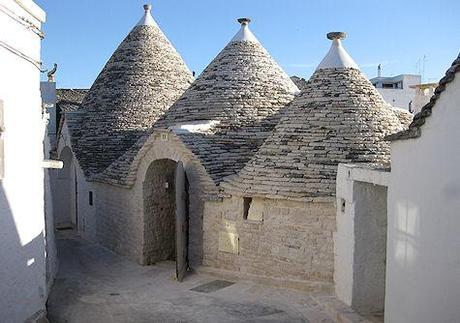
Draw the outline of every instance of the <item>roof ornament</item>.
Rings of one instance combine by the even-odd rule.
[[[147,25],[148,26],[157,26],[151,14],[151,10],[152,6],[149,4],[145,4],[144,6],[143,4],[144,11],[144,15],[138,23],[137,26]]]
[[[237,21],[242,25],[249,25],[249,24],[251,21],[251,19],[246,17],[241,17],[243,18],[238,18]]]
[[[347,36],[348,35],[344,32],[330,32],[325,36],[330,40],[338,40],[345,39]]]
[[[326,55],[318,66],[316,70],[330,68],[352,68],[359,69],[358,65],[354,61],[352,58],[346,51],[342,45],[341,40],[346,38],[347,34],[344,32],[330,32],[325,36],[329,39],[333,41],[330,49]]]
[[[251,19],[246,17],[243,17],[236,20],[241,24],[241,28],[236,35],[232,38],[231,42],[240,41],[246,41],[259,43],[259,42],[252,32],[250,30],[248,26],[251,21]]]
[[[47,76],[48,82],[55,82],[55,74],[57,70],[58,65],[55,62],[54,65],[52,69],[47,73]]]

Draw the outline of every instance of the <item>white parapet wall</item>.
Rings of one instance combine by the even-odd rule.
[[[429,323],[434,322],[460,322],[460,129],[460,75],[458,71],[455,78],[447,84],[445,90],[438,98],[430,116],[426,118],[419,138],[393,141],[391,146],[392,166],[388,196],[388,242],[386,299],[385,310],[385,322]]]
[[[334,278],[336,294],[338,298],[346,304],[361,312],[368,313],[382,312],[384,307],[385,287],[386,222],[387,189],[389,178],[388,170],[380,167],[364,164],[340,164],[338,168],[337,183],[337,230],[334,236],[334,249],[335,253],[334,266]]]
[[[2,0],[0,4],[0,96],[3,118],[0,135],[3,146],[0,157],[4,166],[0,183],[0,322],[24,322],[29,318],[44,313],[47,295],[46,276],[46,260],[44,198],[43,139],[45,134],[42,113],[40,90],[40,51],[42,34],[41,25],[45,20],[45,13],[30,0]]]

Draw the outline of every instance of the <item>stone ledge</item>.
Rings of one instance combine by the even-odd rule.
[[[324,282],[306,281],[277,278],[267,276],[263,276],[246,273],[237,272],[223,269],[206,266],[201,266],[194,269],[195,272],[209,274],[227,280],[249,280],[253,282],[270,286],[296,290],[304,292],[323,292],[332,294],[334,290],[333,284]]]

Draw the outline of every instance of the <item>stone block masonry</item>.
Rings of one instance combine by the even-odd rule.
[[[259,221],[244,219],[244,197],[225,198],[222,202],[205,202],[203,227],[204,265],[256,276],[294,280],[331,283],[333,275],[333,242],[332,235],[335,230],[335,203],[299,202],[281,200],[256,198],[252,199],[250,208],[260,211]],[[234,244],[238,250],[219,249],[219,238],[224,234],[238,236],[238,242]]]
[[[159,193],[174,192],[173,170],[177,161],[183,161],[189,184],[189,246],[188,251],[189,261],[192,268],[202,264],[202,243],[203,231],[202,224],[204,200],[209,199],[207,194],[211,195],[212,190],[216,189],[211,179],[207,176],[204,168],[194,156],[174,134],[167,132],[163,132],[163,139],[159,132],[155,132],[145,142],[143,147],[134,159],[135,168],[132,172],[133,185],[129,188],[94,181],[95,194],[97,241],[104,246],[141,264],[150,264],[156,261],[165,260],[172,257],[162,255],[159,259],[152,256],[154,252],[165,248],[169,250],[173,249],[174,230],[164,236],[164,228],[169,228],[167,219],[174,219],[174,204],[173,195],[163,195]],[[154,167],[156,163],[166,163],[170,167]],[[169,213],[168,217],[157,219],[162,212]],[[164,241],[158,234],[169,238]],[[169,187],[165,190],[166,181]]]
[[[95,183],[96,193],[96,213],[97,241],[104,246],[139,263],[143,263],[143,205],[142,194],[138,194],[133,190],[123,188],[101,183]]]

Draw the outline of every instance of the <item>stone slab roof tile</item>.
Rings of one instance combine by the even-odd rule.
[[[88,92],[88,89],[56,89],[56,106],[60,111],[65,112],[70,112],[78,110],[83,100]]]
[[[357,68],[324,68],[315,72],[300,95],[288,106],[273,134],[266,140],[257,153],[237,175],[228,178],[220,185],[227,191],[237,191],[244,195],[286,198],[301,200],[309,200],[318,198],[331,199],[335,193],[335,180],[338,163],[355,163],[360,162],[386,164],[390,163],[389,146],[383,139],[386,135],[402,130],[403,126],[392,107],[385,102],[372,85]]]
[[[239,19],[242,24],[240,31],[205,69],[189,88],[153,127],[157,129],[172,129],[182,125],[212,121],[216,124],[205,133],[177,134],[188,148],[196,155],[217,185],[222,179],[239,171],[254,154],[279,121],[281,112],[299,91],[296,86],[255,37],[248,28],[249,19]]]
[[[156,24],[139,24],[132,30],[115,51],[95,81],[82,103],[84,114],[80,121],[81,130],[74,149],[78,160],[85,174],[89,178],[101,172],[129,150],[138,140],[184,92],[192,82],[193,77],[180,56]]]

